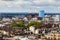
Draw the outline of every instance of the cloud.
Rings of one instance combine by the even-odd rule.
[[[55,12],[53,11],[57,12],[60,12],[59,9],[60,11],[60,0],[0,0],[0,12],[39,12],[39,10],[45,10],[47,12]]]

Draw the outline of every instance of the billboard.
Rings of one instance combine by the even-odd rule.
[[[44,17],[45,12],[43,11],[45,10],[40,10],[39,13],[39,17]]]

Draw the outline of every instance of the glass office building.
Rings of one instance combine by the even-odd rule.
[[[42,17],[43,18],[45,14],[44,10],[41,10],[39,13],[39,17]]]

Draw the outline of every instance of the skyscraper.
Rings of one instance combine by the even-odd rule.
[[[42,17],[43,19],[44,15],[44,10],[41,10],[39,13],[39,17]]]

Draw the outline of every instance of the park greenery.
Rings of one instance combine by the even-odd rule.
[[[40,25],[44,24],[42,22],[38,22],[32,21],[34,22],[27,23],[27,25],[25,25],[24,21],[19,21],[21,22],[16,23],[18,22],[12,22],[11,25],[13,27],[18,27],[29,28],[30,26],[34,26],[35,24],[36,27],[40,27]]]
[[[13,27],[25,27],[25,25],[23,21],[19,21],[21,22],[16,23],[18,22],[12,22],[11,25]]]
[[[41,22],[37,22],[33,21],[33,22],[28,23],[27,27],[33,26],[40,27],[40,25],[44,24]]]

